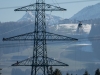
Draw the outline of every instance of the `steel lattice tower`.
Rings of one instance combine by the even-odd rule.
[[[16,36],[7,38],[3,38],[3,41],[30,41],[34,40],[34,44],[33,55],[32,57],[16,63],[11,65],[14,66],[30,66],[32,67],[31,71],[31,75],[37,75],[38,71],[42,72],[41,73],[41,75],[48,75],[49,72],[48,67],[51,66],[69,66],[66,64],[61,62],[48,57],[47,56],[47,46],[46,42],[49,41],[53,40],[54,41],[64,40],[71,41],[77,41],[78,39],[73,38],[65,36],[52,33],[48,32],[46,32],[46,24],[45,15],[45,11],[65,11],[66,9],[55,6],[48,4],[45,3],[45,0],[36,0],[36,3],[16,9],[14,10],[17,11],[35,11],[35,25],[34,32],[32,32]]]

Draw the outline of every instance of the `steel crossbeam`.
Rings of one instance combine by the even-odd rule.
[[[59,7],[48,4],[44,3],[37,3],[29,5],[19,8],[18,8],[13,11],[66,11],[66,9]],[[45,7],[45,9],[36,9],[37,5],[42,6],[44,5]]]
[[[65,64],[65,63],[58,61],[48,57],[47,57],[48,65],[47,64],[44,64],[41,62],[39,63],[39,62],[35,64],[35,63],[32,65],[32,60],[35,58],[31,57],[22,61],[18,61],[16,63],[12,64],[12,66],[68,66],[68,64]],[[42,60],[41,61],[42,61]]]
[[[70,37],[69,37],[62,35],[51,33],[49,32],[45,32],[46,36],[46,40],[49,41],[65,41],[63,40],[68,41],[77,41],[78,39]],[[3,38],[3,41],[30,41],[35,40],[34,37],[34,32],[29,32],[31,33],[28,33],[20,35],[7,38]],[[40,34],[38,40],[40,41],[44,40],[41,36]],[[42,32],[37,32],[40,33],[44,33]]]

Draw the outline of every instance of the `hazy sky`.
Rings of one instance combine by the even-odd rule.
[[[15,12],[14,9],[16,8],[5,9],[1,9],[1,8],[10,7],[14,7],[18,8],[15,6],[25,6],[30,4],[35,3],[35,0],[0,0],[0,20],[2,22],[16,21],[22,17],[26,12],[24,11],[19,11]],[[100,2],[100,0],[45,0],[47,4],[48,2],[48,4],[51,3],[49,4],[55,3],[70,2],[74,1],[72,2],[77,1],[87,1],[85,2],[79,2],[71,3],[59,4],[60,7],[65,8],[68,10],[64,12],[56,11],[58,12],[53,12],[50,14],[54,15],[59,16],[63,18],[70,18],[71,17],[83,8],[89,6],[89,5],[93,5]],[[53,4],[57,6],[59,5],[55,4]],[[49,13],[51,12],[46,12]]]

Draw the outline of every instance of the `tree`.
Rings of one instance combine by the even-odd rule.
[[[89,71],[84,71],[86,72],[82,75],[91,75],[87,72]]]
[[[65,74],[68,75],[69,75],[69,73]]]
[[[55,72],[54,70],[53,75],[62,75],[61,71],[59,69],[55,69]]]
[[[95,75],[100,75],[100,70],[98,68],[95,72]]]
[[[73,75],[72,73],[71,75]]]
[[[53,69],[51,65],[49,68],[49,70],[48,75],[53,75]]]

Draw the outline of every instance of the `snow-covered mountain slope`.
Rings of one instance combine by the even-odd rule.
[[[100,3],[97,4],[93,5],[92,5],[84,8],[80,11],[70,18],[70,19],[83,20],[95,19],[100,18],[100,8],[99,10],[100,6]]]
[[[61,24],[57,25],[53,25],[51,27],[49,24],[48,28],[49,26],[48,30],[51,32],[58,33],[58,34],[69,35],[67,34],[72,35],[76,34],[76,35],[84,33],[84,35],[82,36],[84,36],[88,35],[91,29],[91,24],[84,24],[82,25],[82,29],[80,29],[78,33],[77,29],[78,31],[78,24]]]
[[[46,23],[49,24],[56,24],[61,20],[63,19],[60,17],[49,14],[46,14]],[[30,21],[34,22],[35,20],[35,12],[29,11],[30,12],[26,12],[26,13],[22,18],[18,20],[18,22],[23,21]]]

